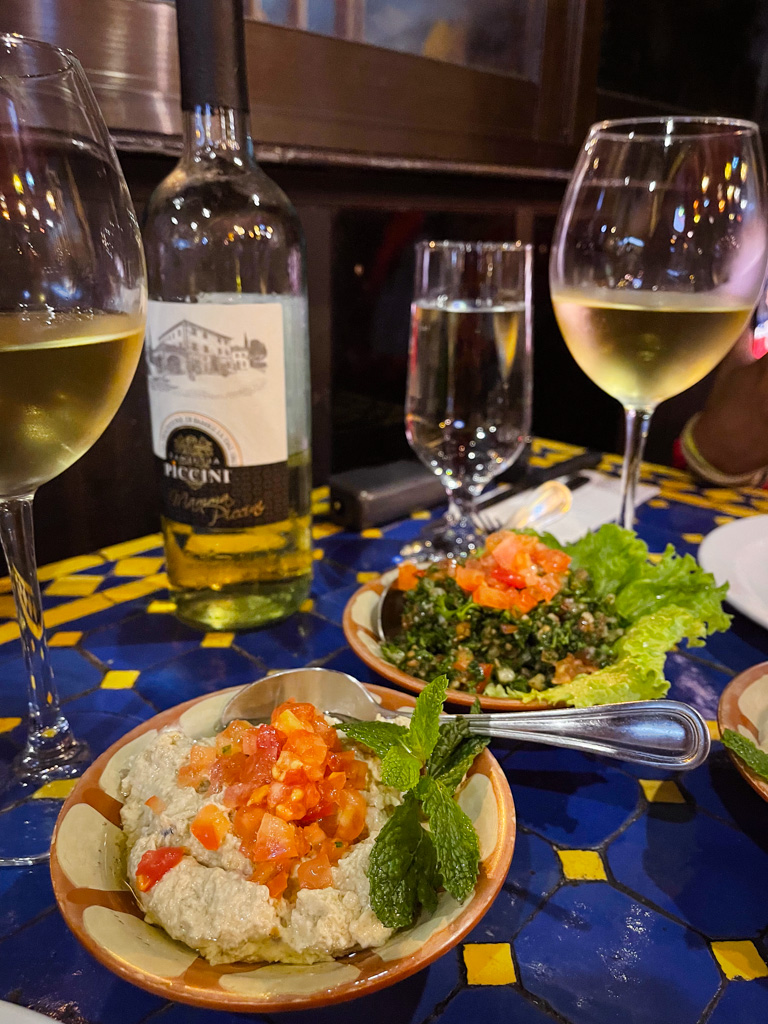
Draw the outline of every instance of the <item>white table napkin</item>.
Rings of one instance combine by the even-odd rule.
[[[541,523],[541,529],[551,533],[562,543],[569,543],[604,524],[617,519],[620,500],[620,478],[608,476],[595,470],[583,470],[578,475],[589,476],[590,482],[573,491],[571,509],[564,515],[554,520]],[[514,510],[528,501],[534,489],[530,489],[493,505],[479,513],[479,517],[485,528],[492,528],[488,520],[504,522]],[[641,483],[637,488],[636,501],[637,507],[660,492],[658,487]],[[561,481],[566,484],[569,477],[561,477]]]

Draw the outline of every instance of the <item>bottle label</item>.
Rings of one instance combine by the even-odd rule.
[[[159,462],[165,515],[174,520],[207,531],[231,531],[287,519],[289,514],[287,426],[282,303],[187,303],[149,300],[145,347],[154,453]]]

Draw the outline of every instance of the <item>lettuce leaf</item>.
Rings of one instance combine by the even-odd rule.
[[[677,556],[673,546],[669,545],[657,565],[648,564],[640,575],[621,589],[616,598],[616,610],[622,619],[633,622],[652,612],[670,606],[686,609],[708,625],[707,633],[728,630],[731,619],[722,609],[722,602],[725,598],[728,588],[727,584],[717,587],[713,575],[704,571],[692,555]],[[691,646],[700,645],[702,641],[692,641]]]
[[[631,582],[640,578],[649,566],[647,545],[633,532],[624,529],[615,524],[610,523],[602,525],[597,531],[587,534],[578,541],[564,548],[572,560],[571,569],[584,569],[589,572],[595,594],[600,600],[611,594],[616,595]]]
[[[662,698],[671,686],[664,676],[664,667],[667,653],[686,636],[691,645],[702,644],[708,625],[688,609],[670,605],[643,617],[627,629],[625,633],[616,643],[617,661],[593,673],[579,675],[572,682],[556,686],[546,690],[519,695],[519,699],[529,702],[565,703],[570,706],[585,707],[600,704]]]
[[[657,564],[648,562],[648,546],[633,533],[614,524],[605,524],[595,532],[587,535],[565,549],[572,559],[572,569],[584,568],[589,572],[595,594],[600,600],[612,593],[615,597],[615,609],[625,626],[631,625],[649,614],[671,606],[688,611],[708,626],[704,634],[729,629],[730,618],[721,608],[728,589],[727,584],[717,587],[713,576],[702,569],[692,555],[678,556],[673,546],[669,545]],[[691,645],[700,645],[701,639],[690,640]]]

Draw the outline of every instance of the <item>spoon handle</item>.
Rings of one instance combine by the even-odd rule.
[[[577,709],[554,709],[549,711],[467,715],[470,732],[500,740],[520,740],[571,748],[662,769],[689,770],[698,767],[707,757],[710,747],[710,736],[705,722],[699,713],[684,703],[667,700],[657,700],[608,705]]]

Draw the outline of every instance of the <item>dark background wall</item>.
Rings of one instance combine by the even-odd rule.
[[[515,47],[495,50],[496,70],[366,46],[355,22],[355,0],[333,0],[341,39],[249,20],[247,38],[254,137],[265,169],[284,188],[298,209],[307,238],[316,484],[332,472],[407,456],[402,417],[414,240],[425,237],[523,241],[535,246],[535,433],[615,451],[621,444],[621,409],[578,370],[562,342],[550,307],[547,279],[548,252],[557,210],[578,145],[593,118],[679,110],[768,118],[768,0],[740,0],[735,18],[733,0],[639,0],[629,7],[620,0],[514,0],[515,12],[528,11],[527,34]],[[173,167],[180,129],[173,4],[141,0],[2,0],[0,30],[20,31],[69,46],[80,55],[108,120],[139,214],[154,185]],[[158,528],[157,496],[150,447],[144,374],[141,368],[122,408],[100,441],[78,464],[40,490],[37,500],[38,554],[44,562],[152,531]],[[679,428],[706,392],[706,383],[661,407],[649,441],[649,457],[665,462]]]

